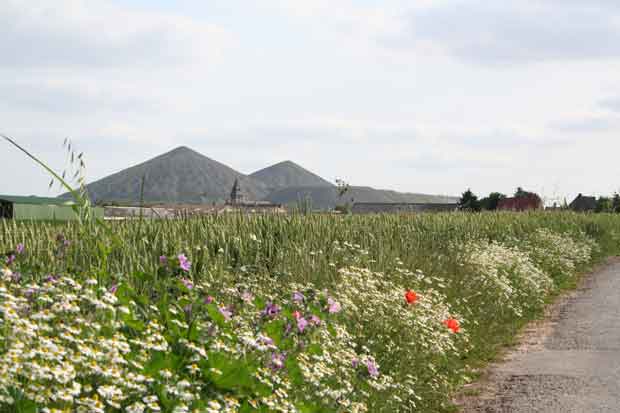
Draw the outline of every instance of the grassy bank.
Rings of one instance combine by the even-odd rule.
[[[538,315],[546,300],[558,290],[570,285],[578,274],[620,248],[620,216],[561,213],[513,213],[400,216],[227,216],[181,221],[136,221],[90,225],[0,222],[0,252],[7,251],[0,289],[3,303],[0,318],[0,411],[34,411],[43,405],[64,410],[139,411],[302,411],[437,412],[450,410],[449,395],[475,375],[476,368],[494,355],[498,347],[510,340],[524,323]]]

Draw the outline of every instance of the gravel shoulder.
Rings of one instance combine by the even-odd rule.
[[[545,317],[528,325],[519,338],[517,346],[509,351],[496,363],[489,366],[482,380],[467,387],[455,401],[461,408],[463,413],[483,412],[487,413],[556,412],[568,413],[577,412],[620,412],[620,258],[613,258],[582,279],[577,289],[561,297],[547,309]]]

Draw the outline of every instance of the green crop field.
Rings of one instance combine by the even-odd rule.
[[[561,290],[572,287],[580,274],[620,249],[620,214],[535,213],[344,216],[317,215],[261,216],[228,215],[184,220],[68,223],[64,224],[0,221],[0,412],[375,412],[453,412],[451,397],[462,385],[475,379],[481,367],[514,338],[524,323],[540,315],[542,307]]]

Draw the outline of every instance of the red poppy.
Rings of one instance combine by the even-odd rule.
[[[416,293],[414,292],[415,291],[407,290],[405,294],[405,298],[408,304],[412,304],[416,301],[418,297]]]
[[[444,323],[448,329],[449,328],[453,333],[458,333],[459,329],[460,331],[460,326],[459,321],[453,318],[448,318],[448,319],[444,321]]]

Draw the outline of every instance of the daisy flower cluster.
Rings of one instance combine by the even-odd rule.
[[[420,272],[410,273],[407,286],[396,283],[393,276],[363,268],[351,266],[338,270],[341,280],[333,295],[347,312],[347,321],[351,327],[357,326],[356,339],[366,349],[379,356],[374,362],[378,370],[390,374],[393,380],[384,382],[374,388],[382,406],[387,400],[393,409],[415,409],[417,402],[429,393],[447,391],[455,375],[454,369],[440,371],[442,363],[449,358],[457,358],[467,341],[467,332],[460,327],[466,323],[448,304],[444,295],[423,281],[428,278]],[[398,365],[398,360],[406,360],[413,366],[425,366],[417,369],[404,369]]]
[[[290,291],[287,297],[266,299],[231,286],[224,290],[215,290],[209,282],[193,282],[188,278],[189,258],[176,256],[176,267],[161,285],[166,293],[140,294],[126,283],[105,288],[94,278],[80,279],[68,276],[51,276],[41,283],[25,283],[15,280],[11,269],[3,268],[0,290],[0,406],[11,406],[18,412],[32,405],[49,412],[234,412],[251,410],[281,412],[316,411],[367,412],[370,391],[389,386],[393,379],[379,371],[376,359],[367,349],[359,349],[351,333],[336,319],[342,311],[341,304],[325,292],[312,290]],[[161,259],[162,265],[168,266],[172,260]]]
[[[501,314],[508,313],[512,317],[521,317],[524,310],[536,308],[543,304],[544,299],[553,287],[553,282],[550,276],[534,264],[528,252],[497,242],[473,242],[466,245],[462,250],[462,261],[471,267],[473,275],[462,280],[467,286],[462,287],[484,296],[480,303],[486,307],[492,307]]]
[[[574,276],[579,268],[591,261],[593,255],[598,252],[598,247],[595,241],[581,232],[571,236],[567,234],[557,233],[545,228],[542,228],[537,230],[524,241],[521,247],[528,251],[531,258],[536,264],[542,268],[546,268],[550,275],[555,278],[565,278]]]
[[[86,279],[83,283],[67,276],[51,277],[43,283],[21,284],[10,279],[11,270],[4,269],[0,290],[0,404],[13,405],[18,412],[33,403],[51,411],[103,412],[123,407],[135,408],[143,403],[155,412],[161,408],[154,390],[155,380],[144,373],[144,366],[155,352],[167,352],[168,346],[157,321],[152,320],[140,335],[127,334],[122,318],[131,316],[132,310],[119,304],[117,298],[106,289],[99,287],[96,279]]]

